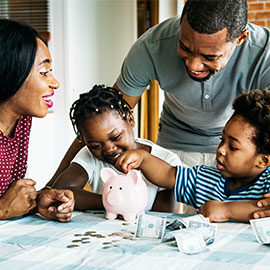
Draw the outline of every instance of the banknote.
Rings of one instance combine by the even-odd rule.
[[[166,222],[166,218],[162,217],[159,217],[151,215],[144,214],[140,214],[137,222],[137,226],[135,236],[137,238],[145,238],[158,239],[162,239],[165,231]]]
[[[209,218],[205,218],[203,215],[200,214],[194,215],[186,217],[180,219],[183,224],[187,229],[189,226],[190,221],[196,221],[205,223],[209,223]]]
[[[217,231],[217,225],[209,222],[204,222],[191,220],[189,223],[189,227],[187,228],[193,229],[200,230],[202,234],[206,245],[209,245],[213,243],[215,239]]]
[[[203,235],[200,230],[192,228],[186,228],[188,229],[184,229],[175,231],[172,231],[168,234],[172,234],[175,237],[179,251],[186,254],[194,254],[199,253],[203,251],[208,250],[208,248],[205,243]]]
[[[216,234],[217,230],[217,224],[211,224],[208,219],[200,215],[195,215],[197,216],[192,216],[185,218],[184,223],[182,219],[176,220],[168,226],[166,228],[165,233],[162,239],[161,243],[172,242],[176,241],[179,251],[184,253],[191,254],[198,253],[208,249],[208,245],[209,245],[215,241]],[[186,224],[187,228],[186,226],[182,224]]]
[[[270,244],[270,217],[265,218],[253,219],[250,220],[251,226],[257,240],[260,244]]]

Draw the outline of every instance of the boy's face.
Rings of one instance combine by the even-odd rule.
[[[252,138],[255,134],[255,127],[246,122],[243,117],[238,115],[232,117],[227,123],[224,129],[222,134],[221,141],[217,149],[216,155],[217,161],[217,167],[223,176],[229,178],[243,179],[243,181],[250,181],[254,179],[263,169],[257,166],[262,154],[256,154],[256,145],[252,142]]]
[[[119,155],[128,150],[133,149],[134,145],[134,137],[132,128],[130,124],[126,121],[121,118],[115,111],[108,110],[103,113],[90,118],[84,121],[80,129],[81,136],[84,142],[87,146],[91,153],[98,159],[106,162],[110,164],[114,165]]]

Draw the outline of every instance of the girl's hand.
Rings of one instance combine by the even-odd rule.
[[[211,201],[208,201],[202,205],[201,206],[198,213],[203,215],[204,216],[209,218],[210,222],[224,222],[229,220],[228,215],[229,217],[229,211],[227,202],[222,202],[213,200],[209,200]]]
[[[52,189],[50,190],[42,190],[38,198],[38,212],[43,216],[46,218],[59,221],[62,222],[66,222],[70,221],[74,207],[75,204],[73,192],[71,190],[63,189],[63,190]]]
[[[270,217],[270,193],[266,193],[264,196],[264,199],[260,200],[257,202],[257,206],[261,208],[265,207],[269,209],[265,209],[260,211],[255,212],[253,215],[254,218],[259,218]]]
[[[140,167],[144,159],[144,154],[145,156],[146,151],[141,149],[138,149],[134,150],[129,150],[123,153],[119,156],[115,165],[115,167],[119,170],[124,172],[125,173],[129,172],[130,170],[135,169]]]

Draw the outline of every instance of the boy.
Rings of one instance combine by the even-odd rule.
[[[270,157],[270,91],[266,90],[262,91],[258,90],[254,90],[248,94],[244,93],[235,99],[233,106],[234,112],[226,124],[222,134],[221,141],[216,152],[216,157],[217,163],[216,167],[203,166],[196,166],[192,168],[174,167],[142,150],[132,150],[124,153],[117,159],[117,167],[126,172],[135,168],[139,168],[151,183],[170,189],[174,188],[175,200],[186,203],[196,208],[199,212],[210,218],[211,221],[225,221],[231,219],[242,221],[247,221],[252,218],[253,212],[258,211],[256,204],[264,195],[270,191],[270,177],[269,173]]]

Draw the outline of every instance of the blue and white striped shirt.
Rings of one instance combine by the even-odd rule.
[[[207,201],[211,200],[224,201],[235,201],[239,200],[242,201],[262,199],[264,194],[270,192],[270,167],[267,168],[260,176],[244,186],[230,191],[229,189],[230,179],[224,178],[216,167],[212,167],[203,165],[201,166],[197,166],[190,168],[185,168],[178,166],[175,186],[174,188],[176,201],[185,203],[199,209],[199,207]]]

